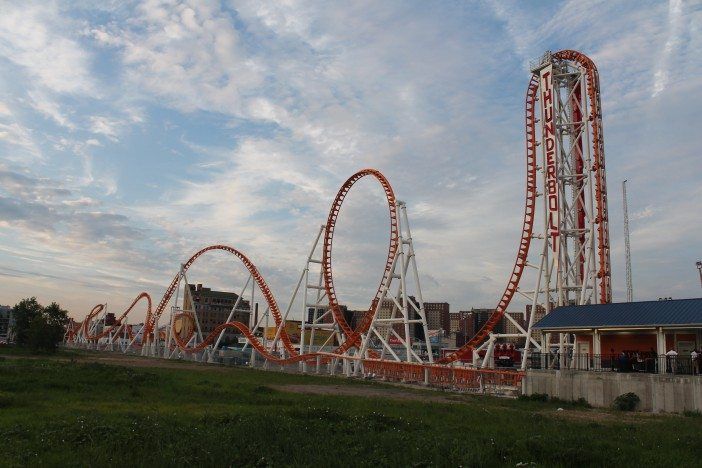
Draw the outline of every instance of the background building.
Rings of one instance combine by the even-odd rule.
[[[483,308],[479,309],[473,308],[472,307],[471,312],[473,314],[474,324],[474,333],[480,330],[494,312],[496,309],[489,309]],[[504,333],[504,321],[502,320],[492,329],[493,333]]]
[[[184,310],[192,310],[196,312],[204,338],[209,334],[219,325],[226,322],[239,296],[233,292],[215,291],[200,284],[188,284],[190,294],[185,294],[183,306]],[[241,322],[248,326],[250,317],[250,305],[249,301],[242,299],[234,313],[231,320]],[[235,330],[228,329],[223,338],[223,343],[229,343],[235,341],[238,334]],[[192,297],[192,305],[190,300]]]
[[[306,323],[314,323],[314,320],[322,318],[322,320],[316,323],[334,323],[333,314],[330,313],[326,314],[329,309],[326,307],[309,307],[307,310],[307,318]],[[343,305],[338,305],[345,318],[347,315],[347,306]]]
[[[361,321],[363,317],[367,312],[367,310],[348,310],[344,305],[344,314],[345,318],[351,329],[356,330]]]
[[[449,341],[449,347],[455,347],[459,348],[475,335],[475,326],[473,314],[472,312],[466,310],[462,310],[452,314],[450,334],[453,337],[453,341]]]
[[[537,305],[534,319],[533,324],[538,323],[541,319],[545,317],[546,313],[545,308],[541,305]],[[526,307],[526,324],[528,325],[530,318],[532,307],[529,303]],[[540,332],[537,330],[532,330],[531,337],[538,341],[540,337]]]
[[[424,308],[426,316],[427,324],[429,330],[442,330],[447,335],[449,334],[451,326],[450,325],[450,305],[446,302],[424,302]]]
[[[9,340],[9,334],[12,322],[12,307],[8,306],[0,306],[0,340],[5,341]]]
[[[520,334],[521,332],[514,323],[507,318],[508,317],[503,317],[501,320],[504,333],[509,334]],[[527,329],[528,323],[524,318],[524,314],[520,312],[511,312],[507,311],[504,315],[508,315],[518,323],[522,328]],[[522,345],[524,343],[524,339],[521,337],[508,337],[503,339],[503,341],[510,342],[518,345]]]

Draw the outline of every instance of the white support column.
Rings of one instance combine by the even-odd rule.
[[[397,200],[396,207],[398,214],[398,248],[393,259],[389,273],[386,277],[373,313],[373,318],[368,330],[362,338],[359,357],[366,358],[371,342],[377,338],[381,346],[381,357],[389,353],[395,361],[415,362],[422,363],[422,359],[412,347],[412,335],[409,330],[411,326],[422,326],[425,333],[425,338],[429,337],[423,305],[423,301],[409,224],[407,216],[405,203]],[[394,338],[404,349],[404,360],[395,352],[390,344],[390,337]],[[386,299],[392,301],[392,308],[390,312],[390,317],[380,317],[379,312],[384,306]],[[412,283],[416,292],[419,305],[411,303],[409,287]],[[434,362],[430,343],[427,338],[427,348],[430,362]],[[396,284],[396,292],[393,296],[390,292],[394,280],[399,280]],[[403,326],[403,336],[394,329],[395,324]],[[354,370],[357,374],[360,370],[360,365]],[[408,276],[410,267],[412,268],[411,276]],[[414,318],[413,311],[420,317]]]
[[[549,346],[549,334],[541,332],[541,369],[546,369],[547,364],[546,359],[548,356],[549,351],[550,353]]]
[[[559,354],[559,369],[562,370],[566,368],[566,362],[565,349],[564,342],[566,338],[564,333],[559,333],[559,348],[558,346]]]
[[[230,322],[232,319],[234,314],[238,309],[239,305],[246,290],[250,282],[253,278],[251,274],[249,274],[247,279],[231,310],[226,322]],[[222,330],[219,335],[213,347],[208,360],[209,362],[213,362],[213,358],[214,354],[219,347],[221,341],[225,334],[226,330]],[[249,309],[250,316],[253,312],[253,304],[250,304]]]
[[[496,338],[494,334],[490,332],[490,337],[489,337],[487,349],[485,355],[481,364],[481,368],[494,368],[494,361],[493,357]],[[473,351],[477,354],[477,350]]]
[[[601,343],[601,335],[599,329],[593,329],[593,351],[592,349],[593,356],[593,362],[595,370],[601,370],[601,360],[602,356]]]
[[[666,342],[665,333],[661,326],[656,329],[657,347],[657,353],[658,355],[656,359],[658,367],[658,373],[662,374],[666,373],[666,358],[660,356],[665,356],[666,352]]]
[[[408,245],[408,255],[412,269],[413,279],[415,284],[417,301],[419,304],[419,310],[416,311],[420,318],[423,329],[425,340],[425,346],[427,351],[429,363],[433,363],[433,353],[431,343],[428,337],[428,326],[427,324],[423,298],[416,260],[416,255],[413,246],[411,231],[406,209],[406,206],[403,202],[401,212],[403,223],[407,233],[406,238]]]

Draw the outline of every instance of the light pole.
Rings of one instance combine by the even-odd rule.
[[[702,261],[698,260],[696,263],[697,268],[699,272],[700,278],[701,288],[702,286]]]

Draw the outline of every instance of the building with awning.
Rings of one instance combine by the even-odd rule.
[[[689,357],[694,349],[699,351],[702,346],[702,298],[666,300],[569,306],[558,307],[533,326],[539,332],[543,343],[554,343],[553,335],[568,334],[576,335],[572,352],[580,356],[588,355],[593,356],[618,355],[622,353],[654,353],[660,357],[673,350],[681,357]]]

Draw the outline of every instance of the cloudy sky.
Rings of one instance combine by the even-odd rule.
[[[450,301],[453,310],[495,306],[505,285],[515,257],[522,219],[524,190],[523,104],[530,61],[547,50],[578,49],[592,57],[600,68],[610,200],[614,299],[625,299],[620,180],[628,178],[635,298],[700,297],[700,284],[694,262],[701,257],[702,207],[702,2],[690,0],[619,2],[606,1],[536,2],[447,1],[427,2],[186,1],[36,2],[0,0],[0,305],[33,295],[43,302],[57,300],[79,319],[96,303],[106,301],[116,313],[144,289],[158,300],[180,264],[205,244],[224,243],[242,250],[255,262],[284,306],[339,184],[358,169],[370,166],[382,170],[408,206],[425,300]],[[378,279],[387,243],[387,220],[381,189],[371,181],[361,181],[342,211],[335,252],[339,298],[353,306],[365,307]],[[214,254],[192,270],[189,280],[223,288],[240,288],[243,268],[225,256]]]

